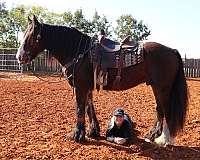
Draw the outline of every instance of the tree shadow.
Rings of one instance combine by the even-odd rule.
[[[151,157],[152,159],[175,160],[196,160],[200,159],[200,147],[195,147],[179,146],[175,146],[159,147],[154,145],[150,147],[150,146],[148,143],[146,146],[146,149],[141,149],[139,156],[140,155],[146,157]]]

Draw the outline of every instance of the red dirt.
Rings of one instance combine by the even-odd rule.
[[[176,146],[170,146],[166,148],[161,148],[143,141],[144,134],[149,130],[153,123],[155,114],[155,102],[153,94],[150,87],[143,84],[123,92],[111,92],[103,91],[94,93],[94,103],[98,120],[99,120],[101,129],[101,136],[100,140],[95,140],[89,139],[83,144],[76,143],[67,139],[67,135],[72,131],[76,121],[75,112],[75,98],[72,99],[72,91],[66,82],[55,83],[49,84],[37,79],[33,79],[27,76],[21,76],[16,79],[6,74],[0,74],[0,159],[104,159],[163,159],[193,159],[195,160],[200,159],[200,80],[188,80],[190,96],[190,102],[188,116],[184,130],[177,137],[176,142]],[[138,138],[129,146],[122,146],[107,142],[105,139],[105,131],[112,112],[117,105],[123,105],[125,110],[131,117],[136,124],[136,129],[138,132]],[[52,80],[59,80],[56,78],[49,78]]]

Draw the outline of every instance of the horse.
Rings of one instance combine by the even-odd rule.
[[[93,38],[72,27],[61,26],[57,25],[51,25],[39,22],[34,15],[32,19],[28,17],[28,25],[17,52],[16,57],[20,64],[25,64],[29,63],[41,52],[45,49],[49,50],[52,56],[55,57],[66,70],[66,74],[68,77],[69,84],[74,87],[76,98],[76,112],[77,116],[76,125],[71,138],[75,141],[80,143],[84,141],[88,133],[88,137],[96,138],[100,136],[100,130],[99,123],[97,119],[93,103],[94,77],[94,68],[90,58],[90,54],[94,44]],[[144,61],[134,66],[127,67],[121,69],[121,81],[116,86],[114,83],[117,72],[115,68],[108,68],[108,84],[102,89],[113,91],[120,91],[125,90],[146,82],[147,85],[151,85],[156,102],[156,115],[154,123],[144,137],[146,141],[163,145],[172,144],[177,135],[184,127],[188,106],[188,90],[183,68],[183,63],[180,55],[177,49],[173,49],[156,42],[144,42],[143,47]],[[87,112],[89,119],[89,129],[86,135],[85,122],[85,115]]]

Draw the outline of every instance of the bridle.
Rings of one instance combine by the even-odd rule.
[[[33,75],[39,79],[44,82],[51,83],[59,83],[65,81],[65,79],[63,80],[61,80],[62,75],[62,71],[60,75],[60,80],[56,81],[52,81],[46,80],[37,74],[36,73],[33,68],[34,67],[30,66],[30,70]],[[38,33],[36,37],[36,43],[40,43],[39,42],[41,39],[41,35],[42,31],[43,23],[40,23],[39,25],[39,29]],[[51,76],[59,73],[59,72],[58,70],[56,73],[53,73],[48,76]],[[23,64],[19,64],[19,68],[23,68]],[[27,54],[28,58],[31,59],[31,55]]]

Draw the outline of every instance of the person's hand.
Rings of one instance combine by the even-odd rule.
[[[127,141],[125,140],[127,139],[119,137],[115,137],[114,140],[115,143],[119,144],[123,144]]]

